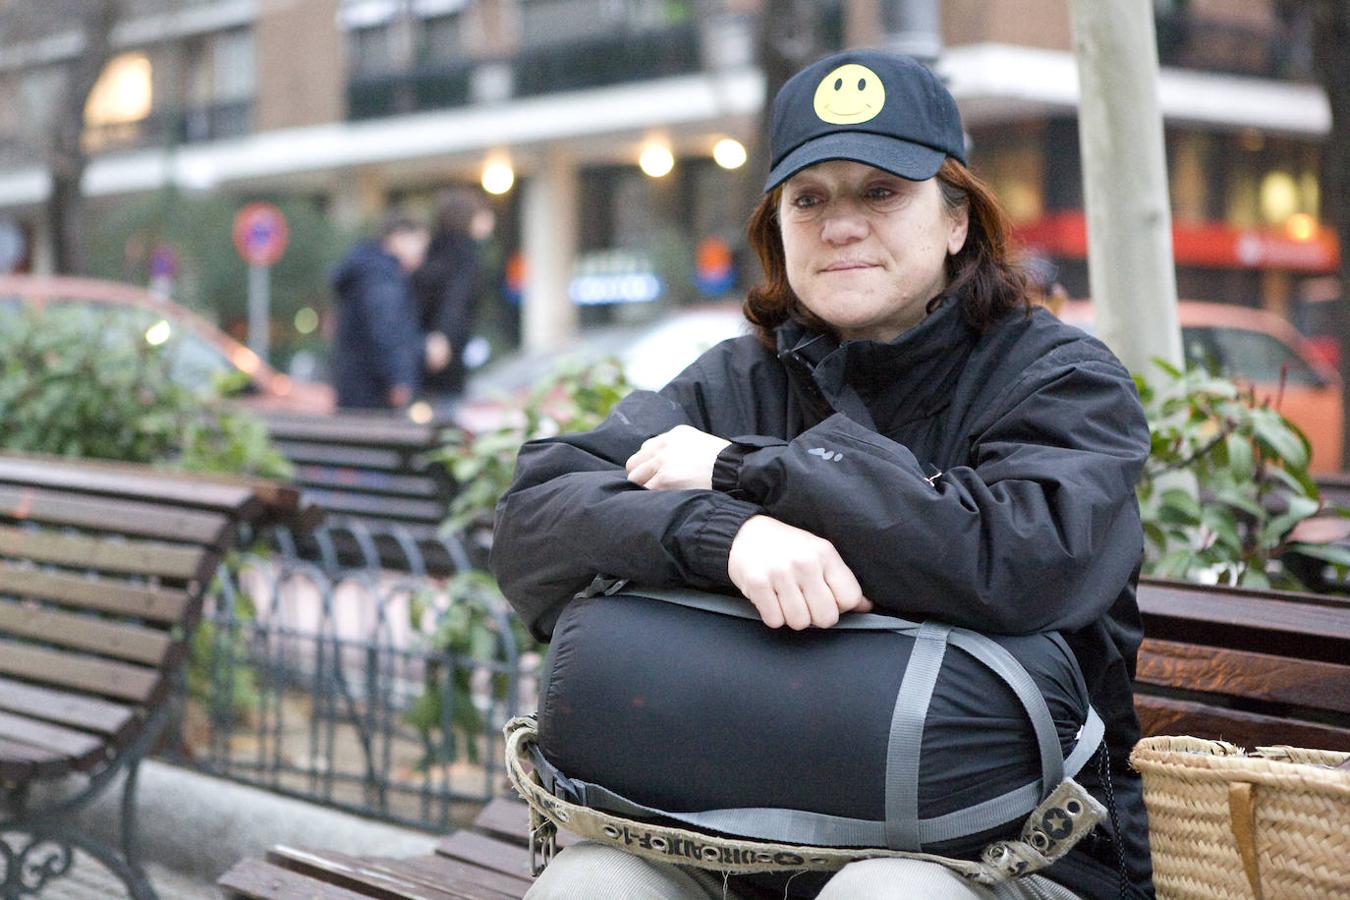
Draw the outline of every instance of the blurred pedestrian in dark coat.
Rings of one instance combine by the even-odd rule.
[[[410,275],[425,259],[429,237],[426,226],[406,216],[393,215],[382,226],[378,240],[363,240],[352,247],[333,272],[332,283],[337,296],[336,344],[333,356],[334,380],[340,408],[375,409],[398,409],[408,404],[417,388],[422,345]]]
[[[476,317],[480,284],[479,241],[492,231],[492,213],[473,190],[450,187],[439,198],[435,229],[425,262],[412,278],[417,299],[419,323],[425,340],[422,375],[424,392],[439,405],[452,402],[463,392],[465,380],[464,350],[471,337]]]

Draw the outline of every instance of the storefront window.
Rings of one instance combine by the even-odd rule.
[[[1040,131],[1023,130],[1015,133],[992,133],[977,139],[973,162],[977,174],[991,186],[1015,225],[1027,224],[1041,219],[1045,208],[1043,178],[1046,151],[1043,146],[1044,138]]]

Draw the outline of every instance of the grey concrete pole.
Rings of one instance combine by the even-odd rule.
[[[547,350],[564,344],[575,334],[577,327],[577,310],[567,294],[576,251],[578,183],[576,163],[556,149],[551,149],[543,155],[539,169],[526,183],[523,201],[523,249],[526,271],[522,310],[522,339],[526,350]]]
[[[1152,0],[1070,0],[1074,47],[1080,81],[1079,127],[1089,250],[1089,281],[1099,335],[1134,373],[1153,374],[1152,358],[1161,358],[1176,366],[1182,363],[1182,346],[1178,317],[1162,120],[1158,100],[1158,65]]]
[[[270,266],[250,265],[249,269],[247,302],[248,346],[265,362],[269,362],[270,318]]]

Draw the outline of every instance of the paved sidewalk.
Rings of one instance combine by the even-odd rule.
[[[130,896],[121,882],[93,859],[82,852],[77,851],[71,871],[67,876],[51,883],[41,895],[41,900],[121,900]],[[162,900],[221,900],[222,894],[210,880],[186,876],[159,864],[151,863],[147,868],[149,879]]]
[[[261,858],[275,844],[332,849],[358,856],[413,856],[433,852],[436,836],[372,820],[149,759],[141,765],[138,793],[138,828],[141,857],[161,900],[220,900],[214,881],[243,857]],[[50,883],[41,895],[42,900],[112,900],[129,896],[120,882],[89,855],[77,851],[70,873]],[[103,843],[118,847],[120,781],[103,794],[98,802],[81,816],[82,827]]]

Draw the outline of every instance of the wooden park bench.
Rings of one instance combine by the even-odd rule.
[[[295,490],[265,482],[229,481],[172,474],[149,467],[0,454],[0,896],[7,900],[36,893],[69,869],[75,847],[105,864],[138,900],[156,896],[138,862],[134,818],[137,769],[165,726],[213,574],[242,526],[281,522],[299,528],[307,522]],[[75,817],[123,773],[122,846],[116,851],[80,832]]]
[[[294,548],[302,556],[319,559],[331,572],[341,566],[381,567],[418,574],[447,575],[464,567],[457,542],[441,538],[439,531],[455,492],[455,484],[444,466],[427,458],[441,444],[441,425],[415,423],[388,415],[345,414],[322,416],[268,413],[264,417],[269,433],[280,451],[295,467],[294,479],[306,501],[326,511],[325,528]]]
[[[1143,579],[1140,583],[1138,598],[1146,637],[1139,653],[1135,683],[1136,703],[1145,736],[1186,734],[1250,747],[1283,744],[1315,749],[1350,750],[1350,597],[1230,588]]]
[[[500,797],[487,804],[471,826],[441,839],[432,854],[404,859],[353,857],[335,852],[284,846],[273,847],[265,860],[249,859],[239,862],[217,881],[228,897],[238,900],[273,900],[277,898],[313,898],[317,900],[343,900],[347,898],[384,898],[390,900],[501,900],[523,897],[532,882],[530,854],[526,842],[529,815],[524,802]],[[577,839],[564,832],[558,834],[558,847],[568,846]]]
[[[1232,589],[1144,579],[1137,593],[1147,636],[1139,656],[1135,700],[1146,735],[1179,734],[1226,740],[1246,746],[1282,744],[1339,749],[1350,748],[1350,601],[1314,595]],[[431,855],[414,859],[356,858],[325,851],[276,846],[264,860],[243,860],[218,882],[230,897],[251,900],[290,898],[497,898],[522,896],[530,884],[527,809],[516,799],[499,798],[486,806],[471,827],[444,838]],[[560,831],[559,846],[576,840]]]

